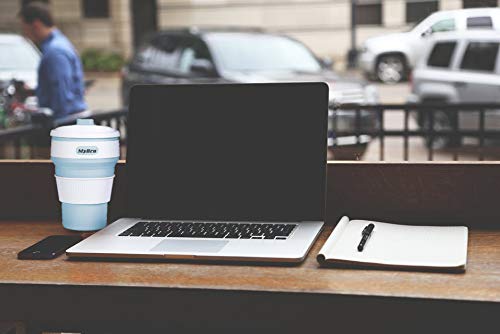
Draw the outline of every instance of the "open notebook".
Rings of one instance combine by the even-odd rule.
[[[393,224],[363,220],[352,220],[343,216],[320,251],[317,258],[320,264],[341,264],[365,266],[436,269],[441,269],[447,271],[465,271],[467,256],[468,232],[467,227],[455,226],[414,226]],[[375,226],[361,253],[357,248],[362,236],[363,229],[372,222]]]

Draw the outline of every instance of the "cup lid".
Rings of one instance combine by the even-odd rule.
[[[116,130],[106,126],[95,125],[94,120],[92,119],[77,119],[76,125],[63,126],[52,130],[49,134],[53,137],[70,138],[96,139],[111,138],[116,138],[120,137],[120,133]]]

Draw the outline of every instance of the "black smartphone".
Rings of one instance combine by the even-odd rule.
[[[18,253],[18,259],[27,260],[38,260],[53,259],[65,252],[65,250],[79,242],[84,238],[78,235],[55,235],[48,237],[25,249]]]

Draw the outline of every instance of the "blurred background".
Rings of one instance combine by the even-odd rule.
[[[89,112],[61,120],[50,119],[50,112],[37,110],[37,99],[22,92],[24,88],[36,89],[39,52],[36,46],[21,37],[21,27],[16,13],[30,0],[1,0],[0,8],[0,158],[48,158],[48,128],[73,122],[76,117],[92,117],[105,124],[119,128],[123,133],[123,157],[126,157],[126,110],[129,88],[136,83],[191,83],[325,81],[330,87],[329,159],[402,161],[451,160],[497,160],[500,156],[500,56],[498,51],[500,39],[500,0],[46,0],[53,12],[57,25],[79,51],[85,71]]]

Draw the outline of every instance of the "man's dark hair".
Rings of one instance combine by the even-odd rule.
[[[46,3],[35,1],[27,4],[22,7],[19,13],[19,17],[21,17],[25,22],[29,24],[33,23],[37,19],[41,21],[45,26],[50,27],[54,27],[54,22],[53,17],[48,5]]]

